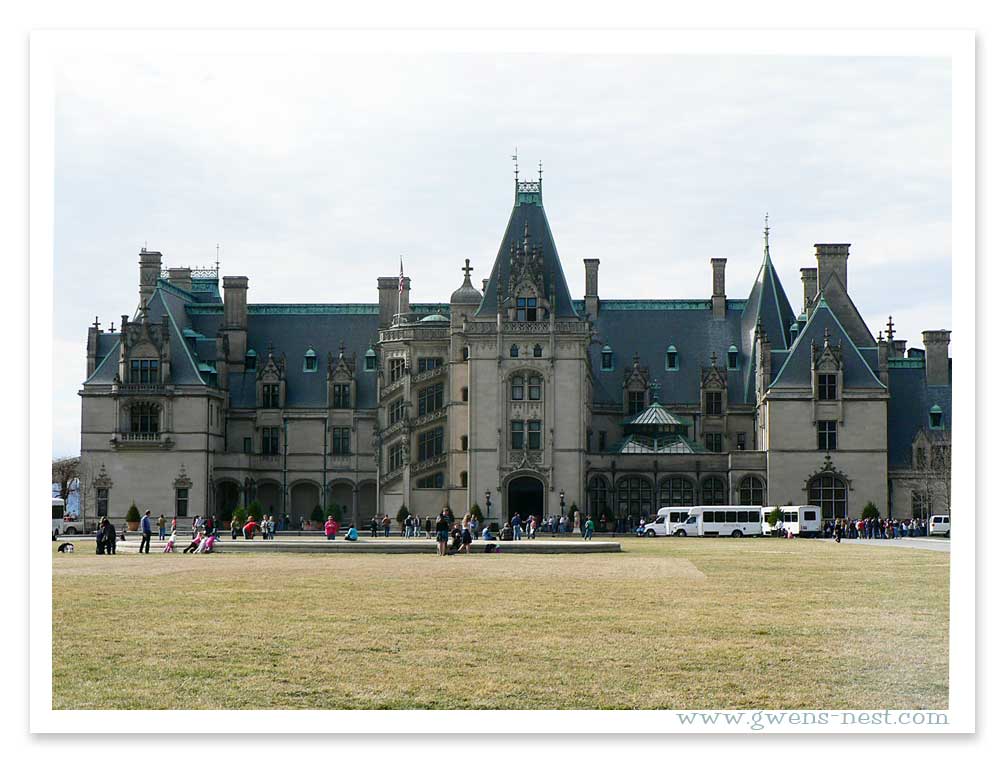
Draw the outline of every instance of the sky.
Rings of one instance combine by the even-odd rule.
[[[770,214],[772,258],[796,313],[803,302],[799,268],[813,266],[815,242],[850,242],[849,291],[874,335],[892,314],[898,337],[919,348],[923,329],[951,329],[951,71],[948,59],[823,57],[492,54],[163,55],[72,55],[59,67],[55,85],[54,456],[79,453],[80,387],[86,372],[86,331],[97,315],[104,328],[137,308],[140,247],[162,251],[165,266],[209,266],[220,250],[221,274],[249,276],[249,302],[376,302],[376,277],[397,274],[399,255],[412,282],[412,302],[445,301],[461,281],[463,260],[470,257],[476,286],[488,275],[513,203],[513,153],[518,151],[521,177],[535,180],[542,161],[544,204],[574,299],[584,294],[583,258],[600,258],[600,298],[706,299],[711,295],[711,257],[727,257],[726,296],[746,299],[762,260],[764,215]]]

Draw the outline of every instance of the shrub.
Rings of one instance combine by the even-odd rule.
[[[310,518],[313,523],[320,524],[325,521],[325,516],[320,506],[321,505],[316,505],[310,514]]]
[[[343,517],[343,507],[337,504],[333,504],[328,506],[327,514],[333,517],[336,522],[342,525]]]
[[[126,514],[126,522],[140,522],[140,514],[138,508],[134,501],[129,508]]]
[[[484,517],[481,510],[479,505],[476,503],[471,506],[470,512],[472,517],[481,525],[484,521]]]
[[[233,510],[225,506],[224,507],[221,512],[220,519],[221,525],[226,524],[230,522],[234,515],[234,510]]]
[[[259,501],[255,500],[247,506],[247,516],[251,518],[263,515],[262,514],[262,506]]]
[[[570,507],[568,513],[568,517],[572,518],[578,510],[577,503],[573,502]]]
[[[403,526],[409,514],[408,508],[404,505],[402,505],[399,510],[396,516],[396,519],[399,524]]]
[[[768,523],[773,529],[775,525],[783,520],[784,513],[780,507],[776,506],[768,515]]]
[[[233,510],[231,519],[236,520],[239,526],[243,526],[245,524],[247,517],[244,507],[238,506]]]
[[[869,501],[862,510],[861,519],[878,519],[880,516],[879,510],[872,501]]]

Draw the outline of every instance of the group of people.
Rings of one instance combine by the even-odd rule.
[[[912,518],[911,520],[901,519],[871,517],[863,519],[853,520],[847,519],[829,520],[824,524],[824,537],[832,537],[839,542],[842,538],[855,539],[895,539],[909,537],[922,537],[928,534],[924,519]]]
[[[331,515],[329,515],[324,525],[324,532],[328,540],[335,540],[338,536],[340,528],[339,522]],[[354,523],[351,523],[343,539],[350,542],[358,540],[358,533]]]
[[[451,510],[447,506],[438,516],[435,523],[437,550],[438,555],[445,556],[460,553],[470,553],[474,537],[477,530],[478,520],[469,513],[465,515],[460,523],[456,521]],[[486,527],[483,534],[483,538],[488,540],[493,539],[490,530]]]

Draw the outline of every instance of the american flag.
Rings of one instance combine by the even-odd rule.
[[[403,260],[400,256],[399,260],[400,262],[400,267],[398,287],[399,295],[403,293],[404,282],[403,265]]]

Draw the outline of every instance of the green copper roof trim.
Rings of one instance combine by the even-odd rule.
[[[916,369],[925,369],[925,361],[912,358],[895,358],[889,360],[888,363],[889,368]]]
[[[156,288],[169,292],[188,302],[192,301],[191,293],[171,283],[166,279],[160,278],[162,279],[158,279]]]
[[[218,293],[218,283],[217,279],[193,279],[191,292],[208,293]]]

